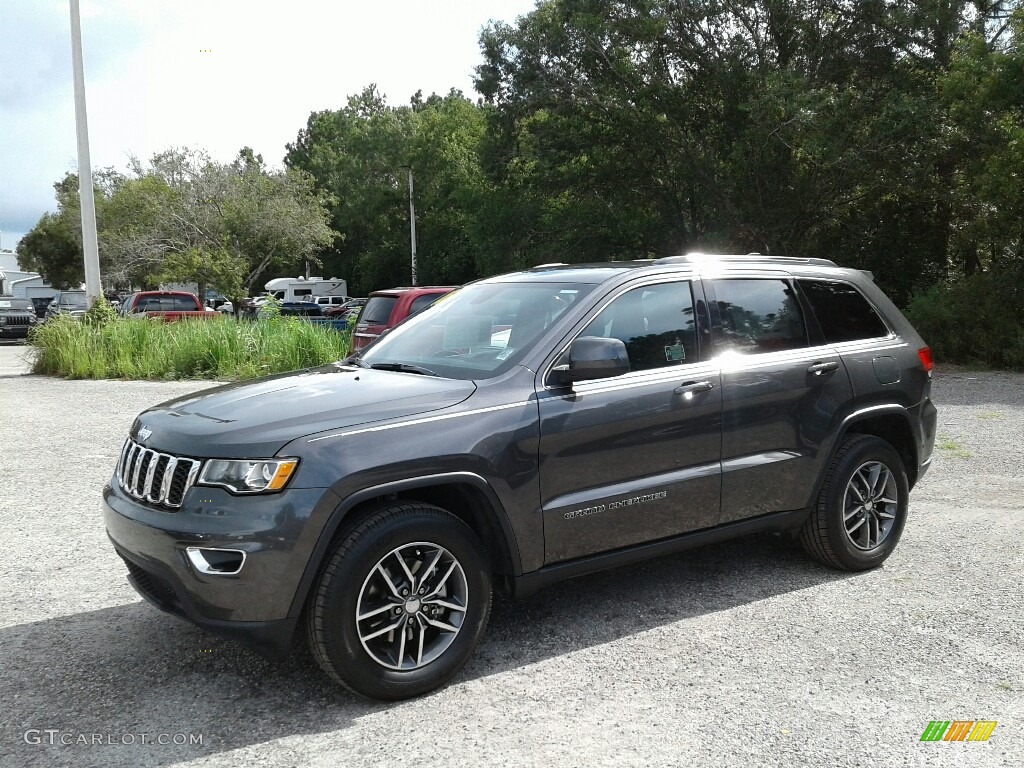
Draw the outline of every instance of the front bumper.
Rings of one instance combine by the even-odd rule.
[[[25,338],[28,336],[30,329],[35,325],[0,325],[0,338]]]
[[[301,579],[324,524],[340,500],[328,489],[296,489],[263,496],[234,496],[221,489],[194,486],[186,494],[181,509],[174,511],[141,504],[108,485],[103,492],[104,521],[114,548],[128,566],[129,581],[145,599],[161,609],[184,618],[212,632],[233,638],[272,658],[287,654],[303,603],[296,599]],[[244,565],[236,575],[201,573],[187,557],[187,547],[240,550],[246,553]]]

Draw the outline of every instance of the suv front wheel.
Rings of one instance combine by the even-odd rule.
[[[909,489],[906,471],[902,460],[891,444],[877,437],[866,435],[853,435],[844,442],[834,456],[812,512],[801,530],[800,537],[804,549],[814,558],[828,566],[851,571],[865,570],[878,566],[891,554],[899,539],[907,517]]]
[[[312,653],[321,667],[335,680],[355,692],[377,699],[395,700],[420,695],[443,685],[464,666],[486,627],[491,601],[491,574],[478,539],[469,527],[447,511],[429,504],[412,503],[391,505],[378,510],[343,537],[330,556],[307,610],[307,635]]]

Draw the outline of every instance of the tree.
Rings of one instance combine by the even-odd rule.
[[[24,269],[40,273],[46,282],[58,289],[76,288],[84,282],[84,264],[80,237],[69,224],[66,217],[59,214],[46,213],[33,228],[18,244],[18,264]]]
[[[508,193],[504,217],[520,234],[499,261],[586,260],[617,255],[632,257],[700,249],[834,255],[847,263],[873,269],[899,301],[973,258],[959,243],[967,220],[977,215],[957,199],[958,180],[978,168],[980,125],[965,126],[962,142],[953,123],[954,104],[942,98],[943,79],[958,66],[964,40],[974,35],[991,61],[1016,50],[1015,2],[951,0],[745,0],[547,0],[513,26],[495,23],[481,35],[484,63],[477,69],[477,84],[488,106],[489,175]],[[984,105],[956,97],[980,121],[988,120]]]
[[[479,244],[481,209],[489,188],[480,163],[480,146],[486,132],[482,110],[455,90],[445,96],[414,94],[408,106],[388,107],[382,95],[372,85],[348,99],[343,109],[313,113],[294,143],[288,145],[286,165],[310,173],[320,190],[332,197],[331,227],[346,234],[322,255],[328,271],[345,277],[356,293],[410,282],[410,253],[408,207],[408,168],[414,171],[419,278],[421,283],[461,283],[480,275]]]
[[[109,285],[145,286],[168,282],[196,282],[202,295],[208,285],[236,300],[253,292],[269,269],[298,269],[307,260],[316,262],[318,250],[338,236],[328,227],[325,203],[315,192],[310,178],[298,170],[272,170],[250,149],[245,147],[231,164],[220,164],[199,150],[173,149],[154,155],[148,166],[133,158],[128,177],[109,171],[98,174],[96,197],[102,275]],[[76,285],[82,281],[81,230],[78,209],[77,178],[70,174],[56,185],[59,212],[45,215],[20,245],[20,256],[27,267],[37,269],[57,286]]]
[[[57,207],[56,213],[46,213],[18,244],[19,265],[28,270],[38,272],[51,285],[59,289],[76,289],[84,282],[84,263],[79,195],[79,182],[76,174],[68,173],[62,180],[54,184]],[[111,169],[103,169],[94,173],[94,196],[98,219],[102,218],[110,199],[124,181],[124,177]],[[100,251],[101,270],[109,266],[107,255]]]

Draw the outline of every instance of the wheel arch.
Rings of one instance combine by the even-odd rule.
[[[383,506],[393,503],[417,501],[441,507],[467,524],[481,540],[494,574],[509,577],[519,576],[522,571],[519,550],[512,527],[496,494],[485,478],[471,472],[454,472],[398,480],[362,489],[346,497],[330,516],[311,555],[288,615],[297,616],[302,612],[311,590],[338,537]]]
[[[853,434],[871,435],[884,440],[893,446],[902,459],[907,475],[909,489],[913,488],[919,476],[918,449],[909,419],[904,408],[895,405],[877,409],[869,409],[852,415],[844,424],[844,428],[838,436],[836,447]]]

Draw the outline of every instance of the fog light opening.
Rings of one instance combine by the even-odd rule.
[[[239,573],[244,565],[246,552],[239,550],[212,548],[188,547],[186,551],[189,561],[197,571],[204,574],[221,575],[235,575]]]

